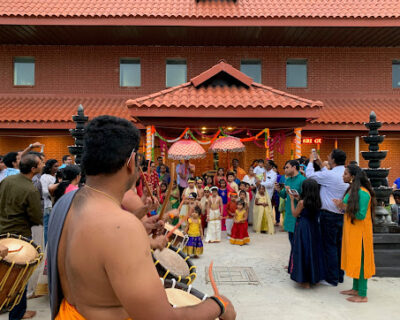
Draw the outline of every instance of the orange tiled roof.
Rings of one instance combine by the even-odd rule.
[[[182,108],[186,109],[191,108],[207,108],[212,109],[221,108],[225,109],[230,108],[247,108],[251,109],[268,108],[315,108],[319,109],[323,104],[319,101],[315,101],[303,98],[256,83],[250,78],[238,70],[223,61],[197,76],[189,82],[146,96],[136,99],[126,101],[128,108]],[[243,84],[243,86],[229,85],[222,86],[202,85],[206,82],[221,72],[229,74],[233,78]]]
[[[77,114],[77,108],[81,103],[84,107],[85,115],[89,116],[89,119],[101,115],[111,115],[131,120],[129,113],[125,105],[126,98],[122,97],[70,97],[48,96],[30,96],[24,95],[4,96],[0,96],[0,128],[42,128],[52,128],[61,129],[73,127],[72,115]]]
[[[377,119],[385,124],[389,124],[400,125],[400,119],[399,115],[400,105],[400,97],[395,98],[389,97],[366,97],[362,98],[354,97],[345,97],[341,98],[322,98],[324,105],[320,113],[320,117],[312,122],[314,124],[335,125],[339,124],[353,125],[362,124],[369,121],[369,115],[372,110],[377,114]]]
[[[235,2],[227,0],[221,1],[199,0],[86,0],[2,0],[0,4],[0,17],[89,17],[104,18],[111,17],[156,18],[265,18],[395,18],[400,17],[400,6],[398,0],[319,0],[315,1],[303,0],[239,0]]]

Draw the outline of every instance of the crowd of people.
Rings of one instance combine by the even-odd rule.
[[[345,151],[333,149],[324,163],[314,151],[310,156],[286,161],[282,174],[273,160],[256,159],[249,168],[242,168],[238,159],[233,159],[230,168],[219,168],[197,176],[195,166],[188,160],[179,162],[173,173],[160,156],[157,163],[145,160],[143,155],[137,152],[140,138],[138,130],[127,121],[109,116],[94,118],[87,126],[82,164],[85,175],[82,179],[80,166],[74,164],[71,155],[64,155],[61,165],[56,159],[46,159],[42,145],[37,142],[18,152],[11,152],[0,158],[0,234],[9,233],[21,235],[40,243],[42,236],[47,253],[52,317],[63,320],[62,314],[73,314],[95,319],[127,318],[144,319],[173,318],[178,315],[197,314],[192,319],[235,319],[235,310],[227,298],[216,296],[195,307],[179,309],[171,309],[151,261],[150,249],[164,249],[168,240],[164,234],[164,223],[178,225],[189,238],[183,252],[197,258],[204,252],[204,243],[220,243],[224,232],[232,245],[245,245],[250,243],[249,224],[255,233],[273,234],[278,230],[289,233],[290,254],[287,269],[291,279],[307,289],[318,283],[337,287],[344,279],[344,272],[353,279],[353,289],[342,291],[353,302],[367,302],[367,281],[375,272],[372,231],[375,196],[365,172],[354,162],[347,164]],[[24,296],[8,315],[10,319],[32,318],[36,312],[27,310],[27,294],[34,297],[34,292],[25,291]],[[400,221],[400,190],[394,190],[395,203],[391,209],[393,221]],[[161,207],[166,206],[166,221],[158,219]],[[32,234],[32,226],[44,226],[36,234]],[[7,256],[7,250],[0,245],[0,256]],[[153,300],[159,301],[158,308],[150,307]],[[138,254],[127,255],[126,251]]]

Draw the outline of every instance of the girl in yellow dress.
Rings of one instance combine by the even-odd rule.
[[[201,213],[201,208],[198,206],[196,206],[193,211],[190,218],[188,219],[188,223],[185,230],[189,237],[187,244],[184,249],[183,252],[190,256],[194,255],[196,258],[203,253],[203,245],[202,241],[203,237],[203,230],[201,225],[201,221],[200,217]]]
[[[253,226],[254,231],[258,233],[262,231],[268,232],[270,234],[274,234],[274,226],[273,213],[271,201],[267,192],[264,186],[260,185],[257,195],[256,195],[254,211]]]

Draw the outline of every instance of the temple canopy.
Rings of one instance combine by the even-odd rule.
[[[128,100],[126,103],[133,118],[143,125],[157,125],[167,127],[187,127],[218,126],[222,125],[231,126],[244,126],[253,128],[304,127],[308,121],[319,118],[323,102],[303,98],[256,83],[249,77],[225,62],[222,61],[184,84],[136,99]]]

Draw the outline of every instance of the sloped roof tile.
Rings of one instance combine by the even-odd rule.
[[[115,17],[168,18],[272,18],[395,18],[400,17],[400,6],[398,0],[318,0],[314,1],[304,0],[240,0],[236,1],[222,0],[216,1],[204,0],[112,0],[28,0],[1,0],[0,5],[0,16],[24,17]]]
[[[370,112],[374,110],[377,115],[378,120],[385,124],[389,124],[400,125],[400,117],[398,116],[400,109],[400,97],[366,97],[362,98],[356,97],[345,97],[343,98],[322,98],[324,105],[320,113],[320,117],[312,121],[311,123],[329,125],[331,124],[336,125],[353,125],[362,124],[368,121]]]
[[[192,108],[205,108],[212,109],[221,108],[225,109],[232,108],[254,109],[277,108],[319,108],[323,106],[323,102],[310,100],[268,87],[254,82],[244,74],[230,65],[224,62],[220,62],[187,83],[136,99],[126,101],[128,108],[181,108],[185,109]],[[247,86],[240,86],[232,85],[216,86],[210,85],[204,86],[201,84],[220,73],[225,72],[234,78]]]
[[[0,128],[7,124],[9,128],[14,124],[25,124],[25,127],[29,127],[29,124],[46,124],[46,128],[51,128],[51,125],[57,124],[56,128],[69,128],[73,123],[72,116],[77,114],[77,109],[80,104],[83,104],[85,115],[89,116],[89,119],[101,115],[110,115],[132,120],[125,105],[126,97],[66,97],[42,96],[38,95],[32,96],[28,95],[8,96],[2,95],[0,98]]]

